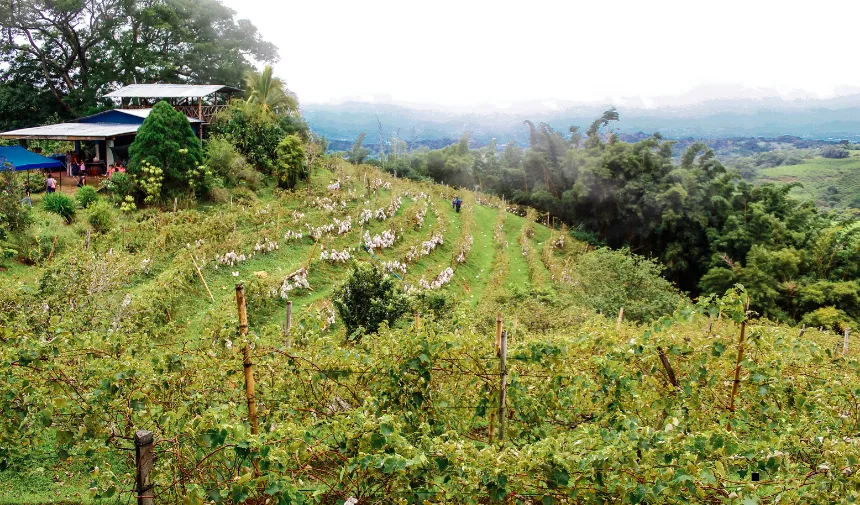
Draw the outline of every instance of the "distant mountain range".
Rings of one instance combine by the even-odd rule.
[[[695,138],[708,139],[742,137],[776,137],[787,135],[808,139],[860,141],[860,92],[826,99],[790,98],[763,96],[709,99],[693,103],[695,96],[651,100],[621,99],[615,102],[621,120],[612,126],[620,133],[628,135],[660,133],[665,137],[674,139]],[[493,137],[500,146],[512,140],[523,146],[528,143],[528,129],[522,122],[527,119],[537,124],[543,122],[566,134],[571,125],[579,126],[582,132],[613,103],[581,104],[570,102],[539,102],[514,104],[507,107],[477,106],[473,108],[456,110],[449,108],[393,103],[376,103],[353,101],[333,104],[306,104],[302,111],[314,131],[327,137],[333,150],[347,149],[361,132],[367,131],[365,146],[372,146],[379,143],[377,116],[382,125],[385,136],[397,134],[401,138],[415,145],[443,145],[458,138],[466,131],[471,132],[474,145],[484,145]]]

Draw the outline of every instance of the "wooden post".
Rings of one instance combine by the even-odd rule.
[[[741,329],[740,333],[738,351],[736,361],[736,365],[734,373],[734,377],[730,399],[729,410],[734,412],[734,399],[738,391],[740,380],[740,370],[741,362],[743,358],[745,338],[745,333],[746,321],[741,322]]]
[[[421,322],[420,315],[417,311],[414,315],[414,326],[416,330],[421,328]]]
[[[674,371],[663,348],[658,346],[658,351],[660,360],[666,372],[668,377],[671,384],[674,388],[678,388],[678,382],[675,375]]]
[[[243,347],[243,365],[245,380],[246,397],[248,407],[249,421],[251,425],[251,433],[255,435],[258,434],[258,425],[255,392],[255,383],[253,373],[253,366],[250,355],[250,344],[246,341]],[[240,336],[245,337],[248,333],[248,325],[244,287],[242,282],[236,284],[236,293],[237,307],[239,318],[239,330]],[[260,472],[259,465],[255,459],[253,463],[255,471],[255,475],[259,476]]]
[[[53,240],[52,245],[47,261],[49,261],[51,260],[54,253],[57,241],[58,236],[55,236]]]
[[[505,437],[506,419],[506,390],[507,370],[506,365],[507,343],[507,335],[505,331],[501,332],[500,359],[500,385],[499,408],[499,441],[504,442]]]
[[[496,322],[496,350],[497,356],[500,355],[501,350],[502,320],[502,316],[501,312],[498,312]]]
[[[152,431],[141,430],[137,430],[134,435],[136,472],[135,487],[138,505],[154,505],[153,483],[150,476],[154,461],[154,439]]]
[[[844,331],[844,336],[842,354],[845,355],[847,354],[849,346],[849,341],[850,329],[846,327]]]
[[[246,336],[248,332],[248,322],[247,317],[244,284],[240,282],[235,285],[237,306],[239,321],[239,330],[240,336]]]
[[[88,228],[86,233],[85,250],[88,250],[89,248],[90,242],[91,230]]]
[[[178,200],[175,196],[173,204],[173,213],[175,213],[177,212],[177,208]]]
[[[518,318],[516,315],[514,318],[512,331],[511,338],[513,339],[514,335],[515,336],[518,326]]]
[[[805,330],[805,324],[804,324],[801,329],[799,335],[799,337],[803,337]]]
[[[214,298],[202,273],[198,266],[194,257],[193,253],[189,250],[190,255],[194,266],[198,275],[203,283],[206,290],[212,302],[215,302]]]
[[[494,440],[495,416],[495,411],[491,410],[489,414],[488,431],[488,441],[491,445]]]
[[[289,300],[286,305],[286,314],[284,334],[286,336],[290,335],[291,331],[292,316],[292,312],[293,302]]]
[[[713,322],[713,317],[714,316],[710,315],[709,316],[708,322],[709,321],[708,325],[707,336],[710,336],[712,330]]]
[[[620,331],[623,318],[624,309],[622,306],[619,311],[618,317],[617,320],[616,331],[618,332]]]

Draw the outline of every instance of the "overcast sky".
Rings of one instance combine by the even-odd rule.
[[[630,102],[632,97],[731,95],[737,87],[760,88],[759,94],[803,95],[825,97],[860,90],[860,64],[855,60],[860,2],[853,0],[819,0],[811,3],[786,0],[556,1],[531,0],[518,2],[459,0],[416,1],[412,0],[300,1],[224,0],[241,17],[251,19],[265,38],[278,46],[281,58],[274,68],[303,103],[338,101],[352,99],[456,105],[505,104],[521,101],[597,101]]]

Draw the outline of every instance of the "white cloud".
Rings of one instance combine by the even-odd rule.
[[[542,1],[512,2],[460,0],[410,1],[383,0],[274,2],[261,0],[223,0],[229,6],[258,26],[264,38],[278,45],[282,57],[275,70],[304,103],[382,96],[398,101],[464,105],[526,101],[584,101],[625,100],[681,94],[706,85],[709,93],[730,93],[739,86],[766,89],[790,96],[814,95],[826,96],[858,84],[858,74],[853,58],[855,24],[860,14],[860,2],[823,0],[811,4],[780,0],[663,1],[619,0],[611,2]]]

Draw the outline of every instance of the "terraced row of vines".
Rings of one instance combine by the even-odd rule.
[[[153,474],[155,503],[754,503],[850,503],[858,498],[860,416],[856,344],[843,353],[842,336],[778,326],[747,312],[743,288],[690,304],[662,280],[656,264],[628,253],[589,248],[566,232],[535,223],[536,215],[507,212],[500,199],[440,186],[396,179],[368,167],[334,163],[316,172],[309,187],[284,192],[270,188],[228,203],[167,211],[152,209],[125,214],[109,233],[88,235],[84,224],[69,224],[70,233],[32,266],[11,266],[0,281],[0,469],[0,502],[130,503],[135,501],[133,433],[142,429],[154,432],[157,457]],[[350,274],[352,263],[374,264],[396,278],[416,312],[359,339],[345,331],[330,295]],[[494,344],[498,313],[509,340],[505,440],[498,440],[499,361]],[[247,346],[256,380],[258,434],[252,434],[246,401],[242,350]],[[245,285],[250,332],[240,336],[235,296],[237,282]],[[290,335],[283,334],[286,301],[294,302]],[[459,214],[449,204],[456,194],[465,201]]]

